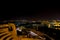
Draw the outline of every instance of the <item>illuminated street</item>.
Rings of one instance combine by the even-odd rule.
[[[2,38],[0,40],[4,40],[7,39],[8,40],[9,39],[17,40],[18,39],[18,40],[56,40],[57,39],[59,40],[59,36],[60,34],[59,33],[60,33],[60,29],[59,28],[60,26],[59,24],[56,24],[56,25],[54,24],[54,25],[50,24],[49,23],[51,23],[51,22],[47,22],[47,21],[40,21],[40,22],[32,21],[30,22],[29,21],[28,22],[25,20],[25,21],[21,21],[20,19],[19,21],[14,21],[13,19],[12,21],[8,21],[9,22],[8,24],[6,23],[6,24],[2,24],[0,25],[0,38]],[[54,20],[53,22],[55,22]],[[56,27],[57,25],[58,27]],[[56,22],[59,23],[57,22],[58,20]],[[14,22],[13,21],[14,21]],[[25,21],[26,21],[26,22]],[[48,24],[47,24],[48,23]]]

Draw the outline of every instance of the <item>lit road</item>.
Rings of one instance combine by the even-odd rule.
[[[54,39],[46,34],[42,33],[42,32],[31,29],[31,30],[43,38],[47,37],[48,38],[51,40],[55,40]]]
[[[19,36],[18,39],[20,40],[54,40],[54,39],[46,34],[43,33],[39,31],[37,31],[33,29],[30,30],[39,36],[39,39],[37,38],[27,38],[27,36],[25,35]]]

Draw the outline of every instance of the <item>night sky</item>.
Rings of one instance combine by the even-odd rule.
[[[22,10],[21,9],[17,11],[11,12],[10,10],[9,12],[4,12],[4,13],[8,13],[8,14],[4,14],[4,15],[2,14],[2,15],[0,15],[0,20],[2,20],[2,19],[4,20],[4,19],[29,19],[29,20],[39,20],[40,18],[42,20],[60,19],[60,8],[38,8],[38,9],[35,8],[35,9],[32,9],[32,8],[31,9],[30,8],[29,9],[27,8],[27,9],[22,9]],[[3,13],[3,12],[2,12]],[[13,14],[14,13],[14,14]]]

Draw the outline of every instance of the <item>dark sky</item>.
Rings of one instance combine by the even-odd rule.
[[[42,19],[45,20],[46,19],[47,20],[48,19],[48,20],[51,20],[51,19],[60,19],[60,8],[38,8],[38,9],[33,9],[31,8],[31,9],[29,9],[27,8],[27,9],[22,9],[22,10],[21,9],[17,11],[11,12],[10,10],[9,12],[4,12],[4,13],[8,13],[8,14],[4,14],[4,15],[3,14],[0,16],[0,21],[1,19],[33,19],[33,20],[39,20],[39,19]],[[13,13],[15,13],[13,14]],[[3,13],[3,12],[2,13]]]
[[[28,10],[21,12],[15,12],[20,14],[21,13],[23,14],[19,15],[17,15],[24,18],[33,19],[38,19],[36,20],[40,19],[44,19],[42,20],[47,19],[47,20],[56,19],[60,19],[60,9],[58,8],[40,8],[42,9],[34,10]]]
[[[1,12],[0,13],[0,20],[2,20],[7,19],[5,20],[10,19],[31,19],[29,20],[33,19],[31,20],[37,20],[42,19],[44,20],[47,19],[45,20],[50,19],[48,20],[55,19],[60,19],[60,9],[59,4],[58,6],[56,2],[51,5],[51,1],[50,4],[48,1],[48,3],[44,1],[45,2],[37,1],[38,0],[34,1],[36,0],[32,1],[28,0],[30,1],[28,3],[26,0],[23,2],[18,2],[18,5],[16,1],[14,4],[10,5],[8,3],[7,7],[5,3],[4,7],[3,5],[1,9],[3,11]],[[26,1],[26,2],[25,3],[25,1]],[[9,6],[8,7],[8,5],[9,5]],[[5,8],[5,6],[6,6],[6,7]],[[57,7],[56,8],[56,6],[57,6]]]

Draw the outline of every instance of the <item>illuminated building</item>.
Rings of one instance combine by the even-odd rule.
[[[49,28],[60,29],[60,21],[58,20],[54,20],[48,23],[50,23],[48,26]]]

